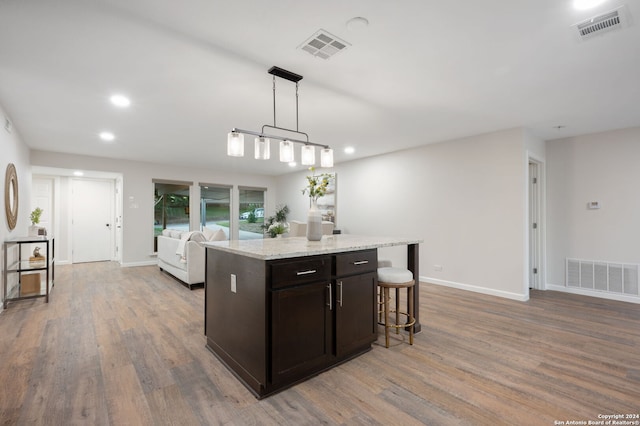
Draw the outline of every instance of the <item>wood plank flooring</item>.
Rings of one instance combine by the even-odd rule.
[[[382,336],[371,352],[271,397],[258,402],[206,348],[203,332],[204,289],[189,290],[155,267],[122,268],[111,262],[56,267],[56,284],[48,305],[41,299],[13,302],[0,316],[0,424],[93,425],[291,425],[339,424],[350,425],[554,425],[554,421],[596,421],[600,414],[640,414],[640,305],[552,292],[533,292],[530,302],[519,302],[421,283],[420,297],[422,332],[416,335],[414,347],[395,339],[387,350]]]

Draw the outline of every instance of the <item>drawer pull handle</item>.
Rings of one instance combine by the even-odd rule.
[[[316,270],[307,270],[305,271],[298,271],[296,274],[297,276],[313,274],[316,273]]]
[[[339,305],[341,308],[343,304],[343,299],[342,301],[343,295],[342,297],[343,282],[341,281],[340,280],[337,284],[337,285],[339,289],[339,300],[335,301],[340,304]]]
[[[330,282],[326,287],[327,287],[328,291],[329,298],[329,304],[328,302],[329,310],[331,311],[333,306],[332,305],[332,286]]]
[[[362,260],[360,261],[355,261],[354,260],[353,265],[357,266],[360,265],[367,264],[370,262],[367,260]]]

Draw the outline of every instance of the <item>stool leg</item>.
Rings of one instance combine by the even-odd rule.
[[[384,290],[384,305],[385,327],[385,340],[386,348],[389,348],[389,288],[385,287]]]
[[[382,322],[383,316],[383,309],[382,311],[384,304],[384,292],[383,288],[378,287],[378,305],[377,309],[378,311],[378,322]]]
[[[414,311],[413,307],[414,303],[414,288],[413,286],[409,288],[408,297],[408,303],[409,301],[408,311],[409,315],[408,316],[408,322],[410,323],[413,321]],[[414,337],[414,325],[409,326],[410,345],[413,345]]]
[[[397,287],[395,290],[395,310],[396,314],[395,323],[397,325],[399,325],[400,317],[400,311],[399,307],[400,307],[399,301],[400,299],[399,294],[399,290]],[[399,328],[397,327],[394,329],[396,330],[396,334],[399,334]]]

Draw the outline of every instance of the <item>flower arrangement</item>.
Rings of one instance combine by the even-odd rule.
[[[287,221],[287,216],[289,213],[289,209],[286,204],[277,206],[276,211],[274,216],[270,216],[266,218],[262,226],[265,231],[265,233],[269,234],[271,238],[275,238],[278,235],[288,232],[289,228]]]
[[[310,166],[309,170],[313,173],[311,176],[306,176],[308,183],[306,187],[301,190],[303,194],[308,194],[311,199],[315,202],[318,198],[322,197],[326,194],[329,184],[329,180],[332,176],[328,173],[324,173],[319,175],[313,175],[315,168]]]
[[[273,238],[277,236],[285,233],[288,232],[289,228],[288,223],[284,222],[274,222],[268,227],[267,231],[271,236]]]

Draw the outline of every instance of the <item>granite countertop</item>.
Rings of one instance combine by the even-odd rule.
[[[401,245],[416,244],[424,241],[413,238],[366,236],[343,234],[323,236],[321,241],[309,241],[304,237],[277,238],[272,239],[238,240],[211,242],[204,243],[205,247],[233,253],[263,260],[270,260],[354,251]]]

